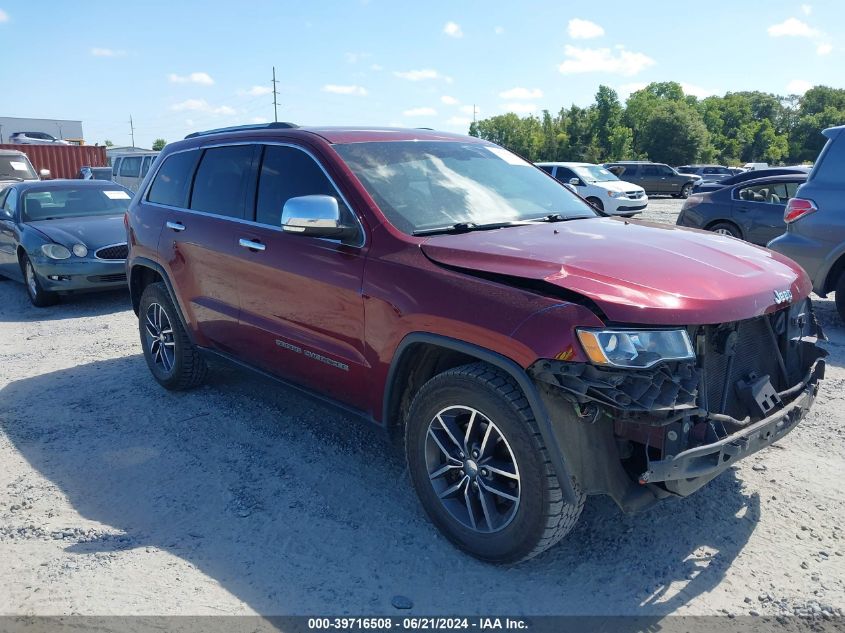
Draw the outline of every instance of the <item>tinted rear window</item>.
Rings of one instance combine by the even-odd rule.
[[[192,176],[198,155],[197,151],[193,150],[174,154],[167,157],[156,175],[149,192],[148,198],[150,202],[178,207],[185,207],[187,202],[188,185]]]
[[[141,161],[141,157],[124,157],[120,167],[119,177],[138,177],[140,173]]]
[[[810,180],[817,181],[815,180],[841,183],[845,182],[845,139],[845,133],[839,132],[836,136],[828,140],[821,153],[816,165],[811,174]]]
[[[245,200],[255,152],[255,145],[239,145],[206,149],[198,168],[194,183],[190,208],[194,210],[207,212],[230,217],[244,218]]]

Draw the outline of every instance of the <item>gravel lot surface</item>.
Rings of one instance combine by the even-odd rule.
[[[845,607],[845,485],[845,330],[829,299],[816,302],[820,319],[830,338],[828,375],[812,414],[782,442],[742,462],[690,498],[668,502],[641,515],[624,516],[608,498],[590,498],[579,525],[562,543],[540,557],[514,568],[485,566],[453,549],[426,519],[412,491],[401,456],[378,431],[270,381],[227,368],[215,368],[206,387],[184,394],[167,393],[151,379],[140,352],[135,319],[124,293],[77,297],[45,310],[31,307],[21,284],[1,282],[0,297],[0,614],[479,614],[813,614],[823,617]],[[659,198],[650,203],[647,219],[673,222],[680,201]],[[411,611],[398,611],[390,604],[397,594],[411,599]]]

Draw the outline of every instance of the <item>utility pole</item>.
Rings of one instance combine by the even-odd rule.
[[[474,103],[473,105],[473,122],[475,125],[476,121],[476,117],[478,110],[476,105]]]
[[[134,126],[132,116],[130,113],[130,120],[129,118],[131,137],[131,143],[133,148],[135,147],[134,134]]]
[[[57,126],[59,134],[59,139],[63,139],[62,126],[60,123],[56,123]]]
[[[272,68],[272,83],[273,95],[274,117],[274,121],[278,123],[277,104],[277,97],[278,93],[277,88],[277,83],[275,72],[275,65]]]

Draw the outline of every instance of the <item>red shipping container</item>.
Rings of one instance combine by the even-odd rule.
[[[18,150],[26,154],[36,170],[47,169],[51,172],[51,178],[76,178],[81,167],[85,166],[98,167],[107,166],[106,146],[47,145],[0,144],[0,149]]]

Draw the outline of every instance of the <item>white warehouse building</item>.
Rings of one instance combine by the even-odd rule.
[[[8,142],[10,135],[17,132],[42,132],[53,136],[57,138],[78,141],[84,140],[82,125],[82,121],[73,120],[5,117],[0,116],[0,144]]]

